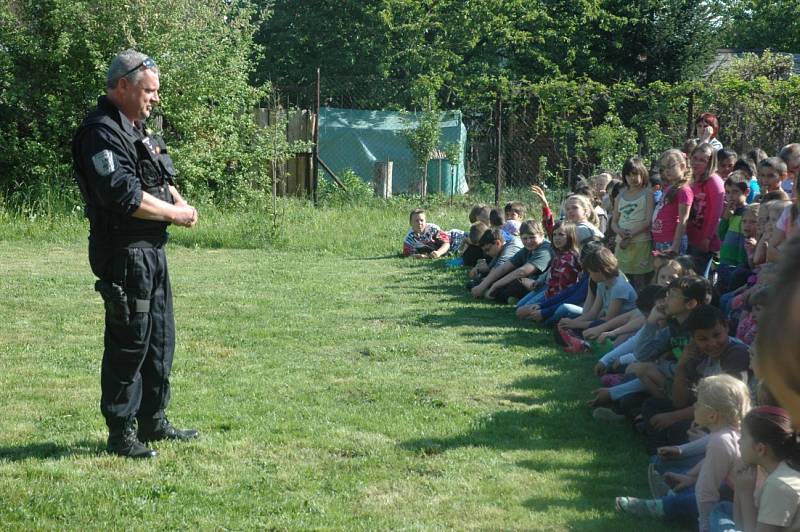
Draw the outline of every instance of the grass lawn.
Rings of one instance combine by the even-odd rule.
[[[584,402],[595,383],[592,358],[568,357],[553,349],[549,334],[515,322],[512,309],[469,299],[463,288],[463,272],[445,268],[443,263],[406,261],[396,257],[407,224],[405,206],[392,209],[290,213],[293,233],[274,249],[233,249],[224,247],[225,238],[208,236],[220,227],[246,226],[257,217],[219,214],[204,217],[196,233],[176,228],[169,251],[178,333],[170,417],[178,425],[200,428],[203,437],[192,444],[156,444],[160,456],[154,461],[130,461],[104,454],[106,432],[99,410],[99,363],[102,352],[102,306],[86,261],[84,224],[73,215],[51,233],[20,230],[40,223],[35,220],[10,220],[0,239],[0,529],[405,529],[668,530],[662,523],[632,519],[613,511],[614,495],[646,495],[646,455],[629,426],[606,426],[593,421]],[[466,216],[464,208],[441,208],[428,217],[449,228]]]

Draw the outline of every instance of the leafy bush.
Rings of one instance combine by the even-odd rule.
[[[348,168],[338,175],[346,189],[343,189],[324,174],[321,174],[318,180],[318,197],[321,204],[330,207],[338,207],[364,204],[369,202],[373,199],[374,192],[371,184],[361,179],[353,170]]]
[[[0,152],[0,192],[27,202],[43,187],[73,191],[69,143],[78,123],[104,91],[107,65],[117,52],[130,47],[151,55],[160,66],[162,92],[159,112],[163,114],[164,136],[174,155],[180,175],[180,185],[188,197],[230,197],[260,182],[260,138],[251,111],[264,99],[268,86],[254,87],[248,82],[255,50],[252,36],[264,17],[252,1],[198,3],[192,0],[172,0],[167,11],[158,0],[140,0],[129,6],[119,2],[79,0],[53,0],[38,2],[28,1],[0,3],[0,130],[5,146]]]

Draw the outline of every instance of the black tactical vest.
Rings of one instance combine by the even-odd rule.
[[[123,130],[116,121],[98,106],[82,123],[74,137],[72,147],[75,164],[75,176],[86,205],[85,213],[90,222],[90,231],[95,238],[101,241],[107,239],[124,243],[128,241],[140,239],[163,239],[166,234],[166,228],[169,224],[165,222],[153,221],[124,216],[96,205],[90,191],[91,185],[77,163],[80,152],[80,145],[84,133],[91,128],[104,128],[122,141],[128,152],[126,156],[135,163],[136,172],[143,191],[169,203],[174,203],[168,184],[173,184],[176,173],[173,162],[162,139],[156,136],[149,136],[135,128],[134,136]]]

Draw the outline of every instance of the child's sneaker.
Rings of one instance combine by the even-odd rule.
[[[627,418],[624,415],[616,413],[613,409],[605,407],[596,407],[593,411],[592,415],[595,420],[609,422],[618,422],[623,421]]]
[[[587,350],[585,342],[576,336],[567,329],[558,329],[560,336],[564,343],[564,351],[570,353],[579,353]]]
[[[655,499],[659,499],[668,495],[671,490],[661,474],[655,469],[655,464],[651,463],[648,466],[648,481],[650,488],[652,497]]]
[[[456,268],[460,267],[464,265],[464,261],[463,257],[456,257],[451,259],[446,262],[446,266],[450,268]]]
[[[664,517],[663,506],[661,500],[642,499],[631,497],[617,497],[615,500],[615,508],[620,511],[643,517]]]
[[[618,385],[622,383],[625,376],[624,374],[616,373],[606,373],[600,377],[601,385],[606,388],[610,388]]]

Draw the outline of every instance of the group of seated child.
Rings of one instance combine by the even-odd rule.
[[[735,152],[704,142],[666,151],[649,169],[640,158],[627,159],[618,176],[606,172],[578,184],[555,217],[540,186],[531,189],[542,204],[541,219],[527,218],[524,204],[510,201],[502,211],[477,204],[471,211],[469,232],[446,232],[426,222],[424,210],[412,211],[404,255],[434,258],[450,253],[468,270],[467,289],[473,297],[514,305],[517,318],[552,327],[554,341],[570,354],[586,353],[598,358],[593,370],[600,383],[587,402],[597,423],[628,421],[642,436],[650,461],[648,472],[651,497],[616,497],[615,508],[633,514],[696,522],[700,530],[800,530],[800,446],[788,412],[779,406],[759,376],[753,356],[763,312],[776,286],[777,265],[800,224],[796,195],[800,163],[800,144],[789,144],[772,158],[757,149],[740,158]]]

